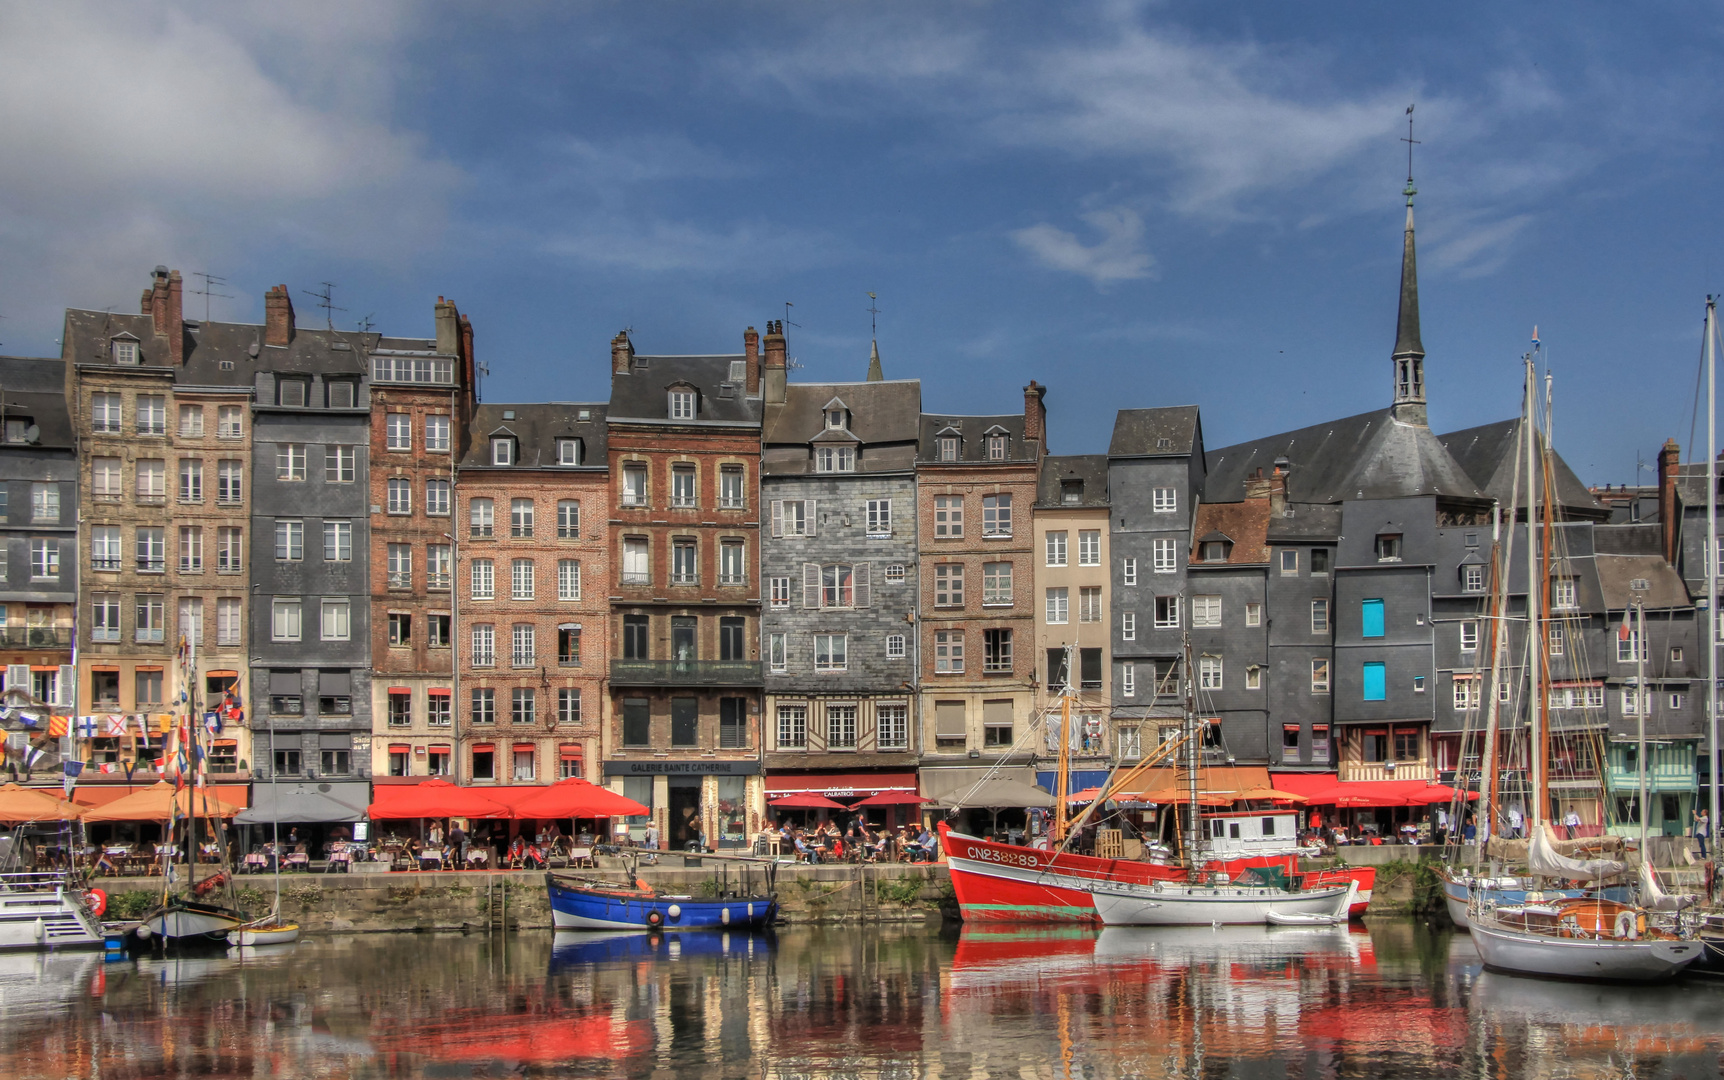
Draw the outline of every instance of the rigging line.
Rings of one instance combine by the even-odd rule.
[[[1688,444],[1691,461],[1695,460],[1692,455],[1697,427],[1698,406],[1702,395],[1701,389],[1705,372],[1705,339],[1707,335],[1703,333],[1699,357],[1697,363],[1696,381],[1691,412],[1691,424]],[[1634,481],[1634,486],[1639,487],[1639,476],[1637,471]],[[1713,448],[1709,447],[1705,456],[1710,457],[1714,452]]]

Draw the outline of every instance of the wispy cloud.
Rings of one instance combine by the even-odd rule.
[[[848,243],[827,233],[780,227],[763,220],[711,226],[651,214],[599,216],[532,240],[533,247],[551,256],[593,267],[648,273],[677,272],[719,272],[751,277],[822,265],[847,257]]]
[[[1011,234],[1014,241],[1046,267],[1085,276],[1100,289],[1118,281],[1138,279],[1150,276],[1154,266],[1153,256],[1141,249],[1144,222],[1136,211],[1121,206],[1086,212],[1082,217],[1101,238],[1095,243],[1087,246],[1075,234],[1045,223],[1017,230]]]

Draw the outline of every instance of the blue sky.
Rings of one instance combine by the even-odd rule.
[[[367,315],[388,333],[429,334],[434,297],[448,294],[474,321],[487,401],[604,398],[610,336],[629,325],[641,352],[737,352],[743,328],[791,313],[790,348],[803,378],[860,379],[868,361],[868,291],[879,294],[881,351],[888,377],[921,377],[929,410],[1015,411],[1030,377],[1047,384],[1055,452],[1103,451],[1115,408],[1199,403],[1210,448],[1387,404],[1399,260],[1406,104],[1417,101],[1420,270],[1433,428],[1448,431],[1516,413],[1520,357],[1537,323],[1556,375],[1557,446],[1588,482],[1627,482],[1668,436],[1688,447],[1704,294],[1724,290],[1719,201],[1721,9],[1716,5],[1286,4],[1112,3],[630,4],[1,3],[0,24],[0,351],[54,355],[64,306],[132,308],[156,263],[225,275],[236,297],[211,301],[213,317],[258,321],[266,288],[288,282],[304,323],[319,317],[304,291],[333,280],[346,326]]]

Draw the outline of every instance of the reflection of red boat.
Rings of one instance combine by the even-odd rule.
[[[1138,883],[1183,880],[1186,871],[1181,866],[1132,860],[1099,858],[990,841],[958,833],[943,822],[937,826],[962,917],[967,921],[1052,922],[1100,923],[1086,882],[1099,880]],[[1373,867],[1347,867],[1303,875],[1307,888],[1356,880],[1360,890],[1348,914],[1356,919],[1367,909],[1375,879]],[[1291,877],[1299,874],[1296,854],[1276,854],[1207,862],[1204,869],[1234,876],[1249,869],[1275,869]]]
[[[473,1012],[441,1015],[434,1025],[373,1038],[381,1052],[419,1055],[433,1061],[467,1061],[502,1060],[550,1063],[580,1058],[626,1058],[642,1052],[650,1045],[651,1034],[645,1021],[619,1021],[607,1016],[582,1015],[575,1012],[513,1015]]]

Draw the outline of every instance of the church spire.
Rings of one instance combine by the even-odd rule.
[[[1392,356],[1394,384],[1394,413],[1396,418],[1408,423],[1427,424],[1427,418],[1423,368],[1424,350],[1421,341],[1415,251],[1413,200],[1417,192],[1413,182],[1412,149],[1416,142],[1412,137],[1412,105],[1407,108],[1409,134],[1405,140],[1409,146],[1409,175],[1404,193],[1407,205],[1396,342]]]
[[[871,357],[865,381],[873,382],[884,381],[883,370],[876,340],[871,345]]]

